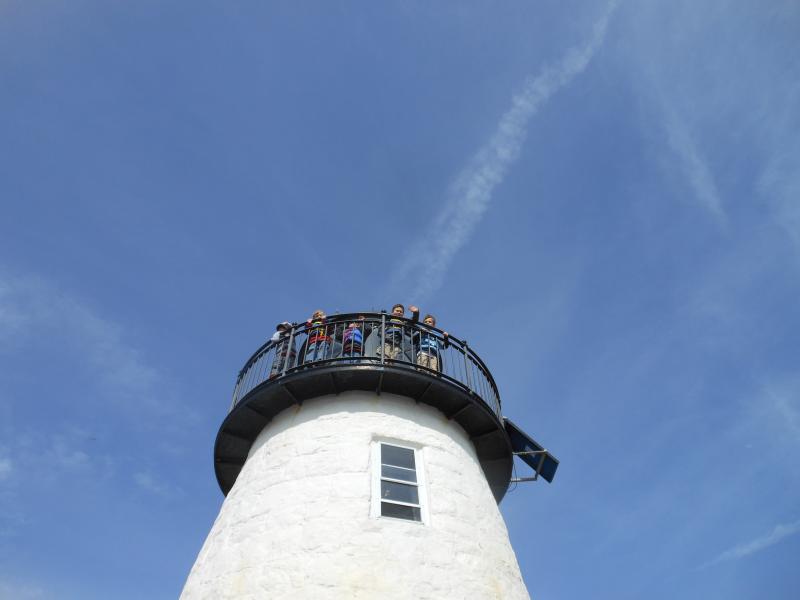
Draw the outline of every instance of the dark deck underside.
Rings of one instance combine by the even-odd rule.
[[[315,366],[263,383],[249,392],[227,416],[217,435],[214,452],[216,477],[224,495],[229,492],[243,466],[253,442],[264,427],[280,412],[303,401],[347,391],[357,390],[400,395],[434,407],[461,426],[472,439],[485,475],[498,504],[505,494],[511,478],[513,456],[509,438],[502,423],[478,396],[446,379],[403,365],[339,365]]]

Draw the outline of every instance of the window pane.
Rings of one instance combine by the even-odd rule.
[[[416,472],[413,470],[390,466],[382,465],[382,476],[394,479],[398,479],[406,481],[415,482],[417,481]]]
[[[381,462],[384,464],[403,467],[411,469],[415,469],[414,452],[412,449],[396,447],[386,444],[381,444]]]
[[[381,515],[384,516],[410,520],[415,521],[421,521],[421,508],[381,502]]]
[[[385,500],[393,500],[417,504],[419,503],[418,490],[416,486],[386,481],[381,481],[381,498]]]

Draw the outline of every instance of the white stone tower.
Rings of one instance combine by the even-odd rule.
[[[513,481],[552,480],[559,462],[500,413],[500,401],[493,378],[481,359],[463,342],[432,327],[382,313],[343,314],[314,323],[288,327],[281,338],[268,342],[253,355],[239,374],[232,406],[217,435],[214,470],[226,499],[184,586],[182,599],[448,599],[529,598],[498,505],[511,481],[513,456],[517,455],[535,472]]]

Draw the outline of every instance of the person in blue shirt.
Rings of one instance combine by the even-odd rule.
[[[342,356],[347,357],[358,357],[363,355],[363,345],[364,339],[368,336],[371,331],[372,327],[364,322],[365,317],[361,314],[357,321],[351,322],[342,334]]]
[[[449,334],[444,331],[441,339],[432,331],[421,331],[416,340],[416,349],[417,353],[416,360],[417,365],[436,371],[441,372],[442,368],[441,350],[449,346]],[[423,324],[434,328],[436,324],[436,320],[433,315],[427,314],[423,320]]]

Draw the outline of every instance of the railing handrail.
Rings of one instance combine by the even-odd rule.
[[[467,342],[438,328],[404,316],[396,316],[386,312],[358,312],[333,314],[325,317],[325,337],[332,337],[335,345],[337,333],[341,333],[343,347],[345,327],[336,328],[344,324],[363,322],[360,356],[341,356],[325,358],[296,364],[289,369],[290,354],[293,361],[299,353],[294,347],[299,335],[308,333],[312,329],[306,321],[290,323],[291,329],[277,340],[268,340],[250,356],[238,374],[233,394],[231,411],[251,389],[268,379],[255,373],[256,383],[243,391],[242,384],[251,374],[251,369],[261,370],[263,376],[266,372],[266,365],[256,365],[276,347],[284,357],[278,374],[269,376],[279,378],[306,366],[312,367],[317,363],[332,364],[361,360],[369,364],[380,357],[383,363],[385,334],[381,325],[382,321],[388,325],[389,319],[402,321],[404,329],[402,335],[406,335],[406,326],[410,332],[409,347],[413,356],[416,352],[413,345],[420,343],[421,338],[414,335],[422,333],[434,334],[434,338],[446,343],[437,353],[438,360],[445,362],[440,352],[452,347],[465,356],[464,365],[464,380],[444,371],[444,365],[438,364],[438,374],[476,394],[501,418],[499,393],[493,377],[487,366]],[[366,324],[382,328],[378,338],[381,345],[380,356],[365,356],[364,352],[367,339]],[[485,398],[486,394],[480,389],[483,382],[472,382],[469,373],[469,360],[473,363],[488,385],[493,398]],[[398,364],[414,364],[414,360],[394,359]],[[300,350],[306,349],[307,338]],[[374,327],[369,335],[375,333]],[[277,355],[273,360],[278,361]]]

